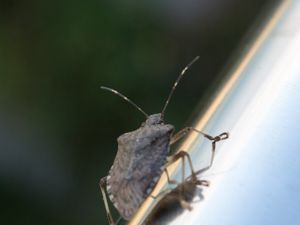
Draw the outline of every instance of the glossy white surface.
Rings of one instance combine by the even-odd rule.
[[[300,103],[300,1],[286,1],[283,11],[278,20],[247,62],[239,74],[239,78],[207,124],[204,129],[214,134],[228,130],[232,136],[218,147],[214,167],[206,173],[215,175],[206,177],[211,181],[211,186],[204,191],[205,200],[199,203],[193,204],[194,208],[193,212],[187,212],[169,224],[234,225],[264,225],[268,224],[277,225],[300,225]],[[190,150],[196,163],[200,164],[203,159],[199,150],[199,145],[196,141]],[[207,147],[205,151],[210,151]]]
[[[271,15],[265,26],[258,35],[240,61],[230,70],[228,81],[220,92],[221,97],[213,103],[211,108],[199,120],[195,126],[211,134],[218,134],[224,131],[230,131],[230,138],[218,144],[213,168],[201,176],[211,182],[211,186],[203,190],[204,200],[198,203],[192,203],[193,211],[185,212],[174,220],[164,223],[175,225],[183,224],[220,225],[296,225],[300,224],[300,98],[300,1],[283,1]],[[188,151],[193,159],[194,166],[199,169],[209,162],[210,143],[199,136],[190,141]],[[176,172],[177,179],[181,174]],[[203,122],[205,115],[208,119]]]

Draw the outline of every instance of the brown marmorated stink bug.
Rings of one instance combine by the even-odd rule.
[[[189,156],[185,151],[181,151],[169,156],[170,145],[176,142],[192,130],[213,141],[217,141],[221,139],[221,135],[214,137],[206,134],[192,127],[187,127],[181,130],[173,136],[174,129],[173,125],[164,123],[164,117],[165,111],[177,85],[187,70],[200,56],[197,56],[183,69],[173,86],[166,101],[161,113],[149,115],[145,112],[133,102],[125,96],[113,89],[105,87],[100,88],[110,91],[119,96],[131,104],[146,116],[146,121],[141,124],[141,127],[135,130],[121,135],[117,138],[118,146],[118,151],[113,164],[107,176],[100,179],[99,185],[101,190],[108,219],[110,225],[115,225],[114,221],[110,212],[106,195],[105,188],[111,201],[123,219],[130,220],[141,204],[150,194],[154,188],[159,178],[165,170],[167,174],[166,167],[179,159],[189,158]]]

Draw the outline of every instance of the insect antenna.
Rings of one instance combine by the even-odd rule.
[[[185,73],[193,63],[197,61],[199,58],[199,56],[196,56],[181,72],[174,84],[165,103],[165,104],[161,113],[161,117],[162,121],[164,119],[164,115],[167,107],[172,96],[179,82],[182,78]]]
[[[131,100],[122,94],[115,90],[114,89],[102,86],[100,88],[111,92],[119,96],[123,99],[128,102],[142,113],[146,116],[147,119],[150,116],[138,106]]]

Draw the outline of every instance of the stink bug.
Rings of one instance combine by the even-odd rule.
[[[166,109],[177,85],[187,70],[199,57],[197,56],[183,69],[173,86],[166,101],[161,113],[149,115],[146,113],[132,101],[122,94],[113,89],[105,87],[100,88],[110,91],[124,99],[145,115],[146,121],[141,124],[141,127],[135,130],[121,135],[117,138],[118,146],[118,151],[113,164],[107,176],[100,179],[99,185],[101,190],[108,219],[110,225],[115,224],[109,209],[105,188],[111,201],[123,219],[130,220],[141,204],[150,194],[157,182],[159,178],[164,171],[166,166],[187,155],[183,150],[173,155],[168,159],[170,145],[174,143],[191,131],[197,132],[203,135],[210,140],[216,140],[220,136],[213,137],[191,127],[187,127],[178,132],[177,134],[173,135],[174,129],[173,125],[164,123],[164,117]]]

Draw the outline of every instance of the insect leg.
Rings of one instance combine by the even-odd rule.
[[[183,160],[182,161],[182,183],[184,183],[186,178],[185,177],[185,156],[188,160],[189,164],[192,174],[192,179],[194,179],[196,180],[197,178],[195,173],[194,170],[190,156],[188,153],[182,150],[177,153],[169,157],[166,167],[172,164],[178,160],[179,159]],[[184,191],[184,187],[185,186],[181,185],[181,189],[180,187],[182,194]]]
[[[229,137],[229,133],[225,132],[224,132],[219,135],[214,137],[210,135],[204,133],[192,127],[186,127],[174,135],[171,141],[171,144],[177,141],[188,133],[188,132],[193,131],[203,134],[206,138],[212,141],[212,148],[211,153],[212,151],[211,157],[210,164],[206,167],[195,172],[194,171],[191,158],[189,154],[185,151],[181,151],[172,156],[171,157],[170,161],[167,163],[166,167],[171,164],[178,160],[181,156],[182,157],[186,156],[189,162],[189,163],[191,170],[191,176],[194,181],[198,180],[197,179],[196,175],[200,174],[211,168],[212,165],[214,160],[216,145],[216,143]],[[202,185],[207,186],[208,186],[208,182],[204,181],[203,180]],[[184,163],[183,165],[183,174],[182,178],[184,182]]]
[[[157,195],[156,196],[152,195],[149,195],[154,199],[156,199],[163,195],[164,195],[168,192],[169,192],[174,188],[168,188],[162,191]],[[175,180],[171,180],[169,174],[167,170],[167,168],[165,168],[164,171],[166,174],[168,183],[170,184],[174,184],[178,185],[179,183]]]
[[[192,176],[202,173],[207,170],[210,169],[213,163],[214,158],[215,154],[216,142],[226,139],[229,137],[229,133],[225,132],[221,133],[221,134],[214,137],[196,129],[192,127],[187,127],[185,128],[184,128],[175,134],[172,138],[170,142],[170,144],[172,144],[176,142],[182,138],[191,131],[194,131],[201,134],[206,138],[212,141],[212,154],[209,166],[206,167],[194,173],[192,169],[192,171]],[[188,154],[189,163],[191,167],[192,168],[192,164],[189,156]]]
[[[172,138],[170,142],[170,144],[172,144],[176,142],[182,138],[186,135],[191,131],[194,131],[201,134],[208,139],[212,141],[218,141],[223,140],[228,138],[229,134],[226,132],[222,133],[219,135],[215,137],[214,137],[192,127],[187,127],[185,128],[184,128],[175,134]]]
[[[110,225],[115,225],[115,224],[112,217],[108,204],[107,198],[105,190],[106,185],[107,177],[104,177],[100,179],[99,185],[102,195],[104,203],[107,216],[108,221]]]
[[[166,174],[168,183],[171,184],[177,184],[179,183],[175,180],[171,180],[169,174],[167,170],[167,168],[165,168],[164,171]]]
[[[173,155],[171,155],[168,159],[168,163],[167,161],[166,167],[167,167],[175,162],[179,159],[182,159],[183,161],[182,160],[183,168],[184,168],[184,157],[188,157],[187,158],[189,162],[189,165],[192,172],[193,174],[194,172],[194,171],[191,159],[189,154],[186,152],[182,150],[178,152]],[[184,178],[183,176],[183,180],[184,182]],[[184,175],[184,170],[183,173]]]
[[[182,159],[182,182],[184,182],[185,178],[184,173],[185,175],[185,169],[184,156],[185,156],[189,157],[188,153],[185,152],[185,151],[181,151],[177,153],[176,154],[171,156],[168,160],[166,167],[171,164],[175,162],[179,159]],[[167,168],[165,168],[164,171],[166,174],[168,183],[171,184],[175,184],[179,185],[179,183],[175,180],[171,180],[169,174],[167,170]],[[157,199],[158,197],[163,195],[173,189],[171,188],[169,188],[161,192],[157,195],[155,196],[151,195],[152,198]],[[190,165],[192,172],[193,170],[193,168],[191,164]],[[189,158],[190,164],[191,162]]]
[[[208,135],[207,139],[212,140],[212,144],[211,155],[210,164],[207,166],[195,172],[195,176],[196,175],[200,174],[208,170],[212,167],[215,155],[216,145],[216,143],[222,140],[224,140],[228,138],[229,137],[229,133],[225,132],[217,136],[213,137]]]
[[[187,200],[186,198],[186,194],[190,192],[190,187],[196,185],[201,185],[202,183],[199,179],[199,182],[195,173],[190,155],[186,152],[182,150],[175,154],[170,157],[167,166],[175,162],[179,159],[183,160],[182,161],[182,182],[176,187],[177,191],[175,192],[177,196],[179,203],[183,209],[192,210],[192,208],[190,204]],[[185,158],[187,158],[192,174],[189,178],[185,178]]]

